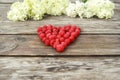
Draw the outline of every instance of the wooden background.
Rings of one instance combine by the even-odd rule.
[[[40,21],[35,21],[15,22],[9,21],[6,17],[10,7],[13,2],[18,1],[16,0],[0,0],[0,80],[74,80],[72,79],[81,80],[120,80],[120,76],[119,78],[120,72],[120,0],[112,0],[115,4],[115,15],[110,20],[91,18],[93,19],[88,19],[72,18],[65,16],[49,16]],[[37,32],[36,31],[37,27],[44,24],[63,25],[70,24],[74,24],[80,26],[82,30],[82,32],[78,39],[72,44],[69,46],[67,48],[62,54],[60,54],[50,47],[45,46],[39,39],[37,36]],[[23,0],[18,0],[21,1]]]

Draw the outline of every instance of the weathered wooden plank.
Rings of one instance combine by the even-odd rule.
[[[10,58],[6,57],[4,58],[0,58],[0,80],[71,80],[75,79],[76,80],[120,80],[120,76],[119,78],[120,72],[120,59],[119,57],[113,58],[112,57],[108,58],[80,58],[82,57],[74,58],[36,58],[25,58],[21,57],[17,58]]]
[[[6,4],[6,3],[10,4],[17,1],[23,2],[23,0],[0,0],[1,5],[2,4]]]
[[[0,4],[1,8],[0,6],[0,20],[1,18],[0,23],[0,34],[36,34],[36,32],[37,26],[47,24],[61,25],[70,24],[75,24],[79,26],[81,26],[82,30],[83,30],[82,34],[112,34],[110,33],[115,34],[120,34],[120,13],[119,15],[120,10],[116,9],[115,14],[113,18],[108,20],[100,19],[94,19],[96,18],[88,19],[72,18],[70,18],[66,16],[58,16],[60,17],[49,16],[40,21],[34,21],[18,22],[14,22],[10,21],[6,18],[7,14],[6,14],[9,9],[10,4]]]
[[[60,54],[53,49],[52,47],[46,46],[41,42],[37,36],[38,35],[0,35],[0,55],[11,55],[15,56],[16,55],[21,56],[19,55],[28,56],[68,56],[66,55],[71,56],[72,56],[76,55],[74,56],[89,55],[87,56],[92,55],[120,55],[120,35],[81,35],[74,43],[67,47],[67,48],[64,52]]]
[[[84,21],[86,20],[73,19],[69,19],[67,18],[63,19],[63,17],[52,17],[52,20],[51,17],[48,17],[48,18],[41,21],[30,21],[22,22],[18,22],[6,21],[8,22],[1,21],[0,24],[0,34],[37,34],[36,29],[37,31],[38,26],[41,26],[47,24],[52,24],[58,26],[60,26],[68,24],[74,24],[80,26],[82,30],[82,34],[120,34],[120,22],[118,21],[110,22],[112,21],[94,21],[88,20]],[[75,24],[74,22],[75,20]]]

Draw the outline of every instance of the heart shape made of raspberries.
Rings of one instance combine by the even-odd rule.
[[[79,35],[81,31],[82,30],[78,27],[74,25],[69,25],[58,27],[51,25],[46,25],[38,27],[37,31],[38,33],[39,38],[48,46],[52,46],[54,48],[59,52],[63,52],[66,47],[71,43],[74,42],[74,41]]]

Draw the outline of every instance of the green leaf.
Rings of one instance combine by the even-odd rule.
[[[88,1],[86,0],[82,0],[83,3],[84,1],[84,3]]]

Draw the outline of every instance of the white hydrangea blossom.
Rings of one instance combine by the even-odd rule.
[[[17,21],[23,21],[27,20],[27,15],[29,11],[29,10],[28,6],[21,2],[14,2],[16,3],[12,4],[11,9],[8,13],[7,16],[10,20]]]
[[[66,12],[65,11],[66,8],[69,4],[69,0],[41,0],[41,2],[44,6],[46,8],[47,14],[53,15],[57,16],[55,15],[61,15]]]
[[[31,19],[32,18],[34,20],[41,20],[46,12],[44,7],[42,5],[40,1],[38,0],[25,0],[24,2],[29,5],[29,6],[31,9],[29,13],[28,13]]]
[[[30,18],[30,19],[37,20],[41,20],[43,18],[44,14],[55,15],[61,15],[66,12],[65,11],[65,10],[69,3],[69,0],[40,0],[42,1],[38,0],[24,0],[24,2],[17,2],[13,4],[12,3],[11,9],[8,13],[7,15],[10,20],[17,21],[24,21]]]
[[[97,16],[99,18],[107,18],[105,19],[111,18],[114,14],[114,3],[113,3],[109,0],[86,0],[88,1],[84,3],[79,1],[79,0],[76,1],[76,3],[70,3],[70,1],[68,0],[24,0],[24,2],[17,2],[13,3],[10,10],[7,14],[7,16],[10,20],[17,21],[24,21],[30,18],[30,19],[37,20],[41,20],[45,14],[54,15],[56,16],[59,15],[65,14],[71,17],[76,17],[77,15],[81,18],[85,17],[86,18],[90,18],[94,16]]]
[[[114,10],[113,12],[114,7],[114,3],[113,3],[109,0],[89,0],[85,3],[87,7],[87,11],[88,9],[90,13],[91,12],[93,15],[98,17],[99,18],[107,18],[105,19],[111,18],[114,14]]]
[[[82,18],[83,18],[83,15],[85,11],[85,4],[84,3],[79,1],[79,0],[76,1],[76,4],[75,8],[76,6],[76,11],[79,17]]]
[[[66,12],[67,16],[74,17],[76,17],[77,16],[76,7],[75,5],[77,4],[72,3],[71,2],[67,8],[66,7]]]
[[[81,2],[78,0],[77,0],[75,5],[72,5],[72,6],[67,8],[66,11],[67,15],[72,17],[74,16],[72,16],[73,14],[74,12],[75,14],[74,10],[71,10],[72,9],[76,6],[75,11],[76,11],[78,16],[81,18],[85,17],[86,18],[90,18],[94,16],[97,16],[99,18],[107,18],[105,19],[111,18],[114,14],[114,3],[113,3],[109,0],[89,0],[85,3]],[[69,9],[70,10],[72,11],[70,13]],[[68,5],[70,6],[70,4]]]

